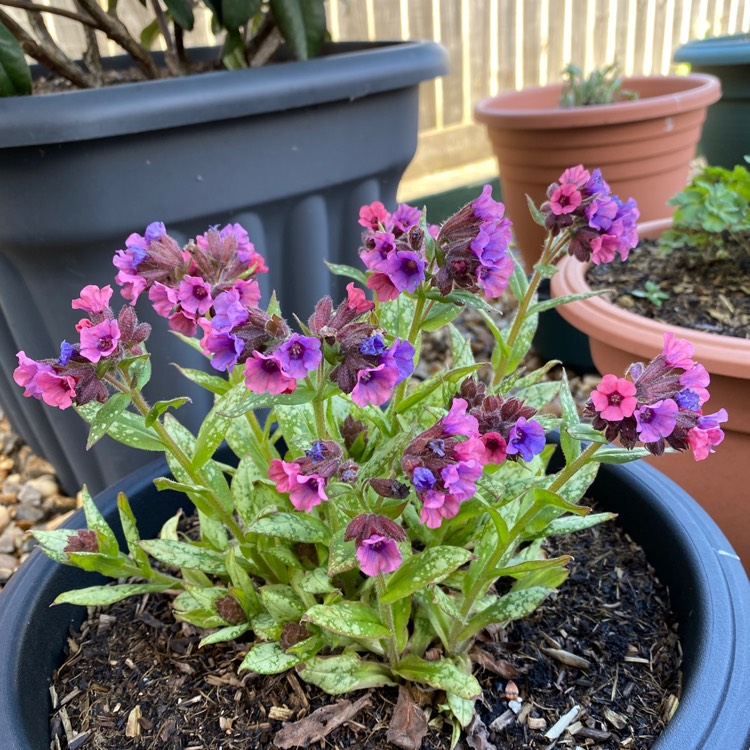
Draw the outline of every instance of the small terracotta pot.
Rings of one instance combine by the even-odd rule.
[[[562,109],[558,105],[563,84],[509,92],[479,101],[475,110],[476,119],[485,124],[499,165],[502,193],[527,270],[538,261],[545,233],[530,217],[526,203],[527,193],[538,206],[546,197],[546,189],[568,167],[582,164],[589,169],[600,168],[611,189],[624,200],[632,196],[638,203],[643,222],[671,215],[666,203],[668,199],[685,186],[708,106],[720,98],[721,90],[718,79],[705,73],[687,76],[642,76],[623,79],[623,88],[637,92],[640,98],[611,104]]]
[[[601,297],[595,297],[557,307],[566,320],[589,336],[592,356],[599,372],[621,374],[633,361],[648,361],[662,350],[664,333],[671,331],[678,337],[688,339],[695,348],[695,359],[706,367],[711,377],[711,399],[706,408],[708,414],[725,407],[730,417],[723,427],[726,438],[705,461],[697,462],[689,451],[648,460],[688,491],[711,515],[727,536],[748,570],[750,566],[750,513],[747,508],[750,492],[750,340],[704,332],[665,324],[627,311]],[[567,255],[559,264],[559,270],[552,280],[552,294],[557,297],[590,290],[585,277],[588,266]],[[649,239],[655,238],[672,225],[670,219],[645,223],[639,226],[639,237]]]

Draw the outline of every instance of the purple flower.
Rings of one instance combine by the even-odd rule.
[[[213,301],[211,295],[211,286],[201,277],[186,275],[180,283],[178,288],[177,295],[179,301],[183,309],[194,316],[205,314],[211,308]]]
[[[62,366],[66,366],[75,352],[75,347],[63,339],[60,346],[60,355],[56,363]]]
[[[210,322],[212,328],[218,332],[226,332],[230,331],[234,328],[243,324],[247,321],[249,316],[245,305],[241,302],[239,289],[234,288],[233,289],[220,293],[214,301],[214,315]]]
[[[641,440],[645,443],[656,442],[671,435],[675,427],[678,404],[673,399],[664,399],[649,405],[642,406],[635,410],[636,428]]]
[[[71,306],[74,309],[80,309],[91,314],[102,314],[109,306],[109,302],[113,293],[112,287],[108,285],[102,288],[95,285],[87,285],[81,290],[80,297],[72,301]]]
[[[436,479],[432,471],[424,467],[418,467],[414,469],[412,477],[412,482],[415,488],[419,492],[424,492],[433,488],[436,482]]]
[[[396,240],[394,234],[390,232],[376,231],[370,238],[368,247],[361,251],[360,257],[365,266],[368,270],[384,270],[384,265],[389,256],[396,250]]]
[[[224,332],[210,332],[201,341],[201,345],[203,349],[207,354],[212,355],[210,362],[213,368],[220,371],[230,371],[238,361],[244,349],[244,342],[238,337],[230,333]]]
[[[305,454],[311,458],[316,462],[320,462],[324,460],[325,456],[325,449],[323,441],[318,440],[311,443],[311,448],[306,450]]]
[[[166,235],[166,228],[163,222],[152,222],[146,227],[144,239],[148,243],[155,242]]]
[[[379,406],[386,402],[391,396],[398,379],[398,370],[382,363],[376,367],[362,369],[357,372],[357,383],[351,393],[352,400],[361,407],[369,403]]]
[[[360,345],[359,349],[362,354],[372,356],[380,356],[386,348],[385,342],[381,333],[377,333],[372,336],[364,339]]]
[[[480,226],[476,235],[470,243],[470,248],[483,265],[490,266],[496,265],[506,257],[511,238],[510,225],[507,221],[496,224],[486,222]]]
[[[387,274],[399,292],[407,291],[413,293],[425,278],[425,260],[421,255],[412,251],[400,250],[391,254],[384,262],[381,267],[382,271]]]
[[[401,564],[402,556],[395,540],[378,534],[374,534],[362,542],[357,548],[356,553],[362,572],[371,577],[395,571]]]
[[[400,383],[409,377],[414,372],[414,359],[415,351],[409,341],[396,339],[388,350],[384,354],[382,362],[388,367],[395,367],[398,373],[396,384]]]
[[[676,339],[675,335],[671,332],[667,332],[663,334],[664,342],[662,354],[665,359],[667,365],[685,370],[689,370],[696,364],[692,358],[694,354],[694,347],[687,339]]]
[[[686,388],[676,393],[674,399],[681,410],[699,411],[701,404],[699,395],[691,389]]]
[[[474,436],[478,435],[478,423],[476,417],[467,414],[466,412],[468,405],[467,401],[461,398],[454,398],[448,413],[441,421],[444,434],[454,436],[452,435]]]
[[[28,357],[22,349],[16,355],[20,365],[14,370],[13,377],[17,385],[25,388],[24,396],[28,397],[41,398],[42,390],[37,381],[38,377],[41,373],[53,373],[53,369],[50,365],[38,362]]]
[[[605,232],[609,230],[617,215],[619,206],[617,201],[613,196],[607,195],[603,195],[595,198],[586,208],[584,213],[589,222],[589,226],[600,231]]]
[[[120,330],[116,320],[105,320],[98,324],[82,329],[80,333],[81,342],[80,351],[81,355],[93,363],[99,362],[101,358],[111,355],[117,348],[120,338]]]
[[[322,359],[321,344],[318,339],[293,333],[288,340],[276,350],[276,354],[285,372],[297,379],[306,377],[308,373],[318,367]]]
[[[237,291],[239,295],[239,300],[242,305],[246,307],[257,307],[261,297],[261,292],[258,282],[254,279],[245,280],[239,279],[234,282],[233,289]]]
[[[519,417],[515,424],[510,430],[506,448],[507,455],[519,455],[523,460],[528,462],[536,455],[543,451],[545,444],[545,436],[543,427],[536,420]]]
[[[398,205],[397,210],[392,214],[391,220],[394,228],[399,230],[402,233],[406,233],[410,228],[421,225],[422,212],[417,208],[402,203]]]
[[[492,197],[492,185],[484,185],[481,195],[472,201],[471,207],[475,216],[481,221],[494,222],[498,222],[503,219],[505,207],[501,202],[495,201]]]
[[[703,365],[695,363],[693,367],[682,374],[679,379],[679,383],[695,392],[698,396],[701,405],[709,399],[709,394],[707,387],[710,383],[710,375]]]
[[[514,264],[511,256],[507,256],[493,266],[480,265],[477,271],[477,281],[487,299],[493,299],[502,295],[507,287],[514,270]]]
[[[461,461],[456,464],[452,464],[444,468],[441,472],[441,477],[448,492],[458,500],[462,501],[470,498],[475,494],[476,490],[475,482],[481,475],[483,470],[483,466],[480,462],[473,460],[468,461]]]
[[[292,483],[292,487],[290,491],[290,501],[297,510],[303,510],[308,512],[323,501],[327,501],[328,497],[325,491],[326,480],[318,474],[310,474],[308,475],[298,474],[295,480],[296,484]]]
[[[721,443],[724,438],[724,433],[719,424],[727,421],[728,417],[726,410],[722,408],[717,412],[711,415],[701,416],[698,420],[697,426],[688,433],[688,443],[694,455],[695,461],[704,460],[711,453],[713,453],[713,447]]]
[[[275,395],[293,392],[296,387],[296,380],[285,372],[278,357],[274,355],[265,355],[255,350],[245,364],[244,370],[246,387],[254,393],[268,393]]]

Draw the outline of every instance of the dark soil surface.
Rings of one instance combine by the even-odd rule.
[[[535,750],[554,747],[594,750],[649,749],[676,705],[680,689],[680,651],[666,592],[654,577],[641,550],[612,522],[553,543],[550,553],[572,553],[571,575],[555,597],[528,620],[484,633],[473,656],[485,695],[477,704],[479,715],[459,743],[461,750]],[[79,633],[69,638],[69,656],[54,677],[53,748],[96,750],[235,750],[313,745],[333,749],[383,750],[394,747],[385,739],[398,697],[397,688],[381,689],[335,699],[302,682],[292,673],[270,677],[236,671],[250,643],[224,644],[197,649],[201,634],[195,627],[172,620],[167,594],[125,601],[104,610],[93,610]],[[435,692],[422,694],[419,702],[429,730],[421,745],[424,750],[449,750],[452,729],[438,709],[445,696]],[[561,717],[577,706],[578,712],[557,741],[543,736]]]
[[[614,303],[637,314],[669,324],[711,333],[715,333],[742,338],[750,338],[750,256],[737,252],[728,244],[729,258],[700,264],[697,250],[690,248],[678,248],[668,255],[658,253],[654,242],[644,242],[632,251],[626,263],[616,260],[611,263],[591,267],[587,273],[587,280],[592,289],[611,289],[615,292],[609,297]],[[659,307],[648,299],[632,294],[644,290],[648,281],[657,285],[659,291],[667,295]]]

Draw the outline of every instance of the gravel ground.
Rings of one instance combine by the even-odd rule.
[[[55,529],[80,503],[80,499],[61,495],[54,467],[43,458],[33,454],[30,448],[14,433],[11,425],[0,409],[0,590],[23,561],[27,558],[35,543],[30,529]],[[471,308],[467,308],[454,322],[470,340],[476,361],[489,361],[494,341],[481,316]],[[450,342],[447,329],[430,335],[423,343],[421,359],[416,373],[417,377],[425,378],[445,365],[446,359],[450,354]],[[577,375],[568,371],[568,376],[575,400],[581,407],[601,379],[596,375]],[[511,308],[509,300],[502,298],[495,304],[498,310],[497,322],[502,328]],[[532,350],[525,364],[529,371],[541,366],[542,362]],[[560,379],[563,370],[558,366],[548,373],[548,379]],[[548,410],[554,413],[557,405],[553,402]]]

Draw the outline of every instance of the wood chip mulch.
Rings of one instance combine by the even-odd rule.
[[[676,706],[680,690],[680,649],[665,590],[653,576],[642,551],[612,522],[554,542],[549,552],[573,554],[570,576],[559,592],[530,619],[484,633],[474,657],[485,697],[477,704],[479,714],[458,745],[461,750],[548,750],[552,747],[593,750],[648,750]],[[319,746],[331,749],[383,750],[394,747],[385,739],[399,694],[395,687],[334,698],[299,680],[294,673],[272,676],[235,672],[250,644],[244,642],[199,648],[200,630],[172,620],[168,595],[152,595],[91,612],[80,633],[69,639],[70,654],[54,677],[53,748],[64,750],[245,750],[252,748]],[[419,721],[426,720],[427,733],[421,746],[424,750],[449,750],[451,729],[437,709],[445,697],[436,692],[421,695]]]
[[[701,264],[697,250],[690,248],[678,248],[668,255],[663,255],[656,250],[654,242],[642,242],[629,256],[624,264],[618,259],[610,263],[591,267],[587,273],[587,281],[593,289],[613,289],[609,297],[615,304],[637,314],[669,324],[706,332],[750,339],[750,256],[727,245],[729,258]],[[643,291],[648,281],[656,283],[660,291],[669,296],[658,307],[647,299],[632,295],[633,291]]]

